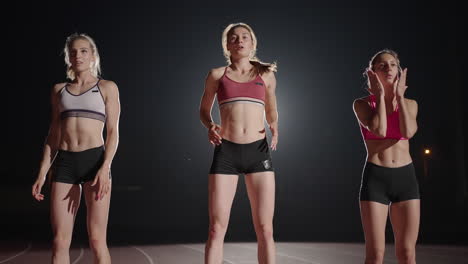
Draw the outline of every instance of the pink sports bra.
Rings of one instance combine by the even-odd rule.
[[[408,140],[408,138],[403,137],[401,134],[399,124],[399,118],[398,105],[396,109],[396,110],[391,113],[392,114],[387,115],[387,128],[386,137],[382,138],[375,135],[370,131],[361,125],[361,131],[364,138],[364,139],[369,140],[392,139],[404,140]],[[376,107],[376,103],[375,96],[370,94],[369,99],[370,97],[370,102],[371,108],[375,111]]]
[[[226,74],[227,66],[225,71],[219,82],[217,93],[218,102],[220,106],[224,104],[243,101],[248,102],[258,103],[264,105],[265,99],[265,93],[266,86],[263,80],[260,75],[257,75],[256,78],[248,82],[241,83],[230,79]]]

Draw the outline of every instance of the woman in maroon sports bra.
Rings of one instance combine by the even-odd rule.
[[[273,221],[275,194],[275,182],[273,165],[271,160],[270,149],[275,150],[278,142],[278,117],[275,92],[276,85],[275,74],[277,65],[260,62],[255,56],[257,40],[251,27],[243,23],[229,25],[224,31],[222,37],[222,45],[229,66],[212,69],[206,79],[204,92],[200,107],[200,120],[208,130],[208,138],[211,144],[215,145],[213,160],[209,175],[209,229],[205,252],[205,263],[222,263],[223,257],[223,243],[229,220],[230,212],[238,181],[238,175],[245,174],[245,179],[252,212],[254,226],[258,242],[258,263],[275,263],[275,247],[273,237]],[[221,126],[212,121],[211,112],[215,97],[218,99],[221,119]],[[268,145],[264,123],[265,117],[271,132],[271,146]]]
[[[360,126],[367,151],[367,161],[363,172],[360,193],[360,207],[366,245],[366,264],[383,262],[385,246],[385,228],[389,212],[394,233],[396,254],[399,263],[411,264],[416,263],[415,252],[415,247],[418,235],[420,214],[420,200],[418,184],[409,149],[409,139],[417,132],[417,124],[416,120],[418,107],[416,101],[405,98],[407,69],[402,70],[397,53],[391,50],[382,50],[373,56],[366,71],[370,96],[355,100],[353,105],[356,116]]]

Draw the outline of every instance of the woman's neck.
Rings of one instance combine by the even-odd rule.
[[[75,73],[75,78],[73,81],[73,83],[75,83],[81,86],[82,85],[89,82],[93,82],[96,81],[97,78],[91,74],[91,73],[88,69],[87,71],[79,72]]]
[[[250,62],[249,58],[240,58],[242,59],[235,60],[231,60],[231,64],[233,69],[238,71],[242,74],[250,72],[253,68],[253,66]]]

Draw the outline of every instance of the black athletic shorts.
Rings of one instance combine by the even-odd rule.
[[[367,162],[364,168],[362,178],[360,193],[360,201],[373,201],[388,205],[392,202],[399,202],[414,199],[420,199],[419,189],[414,167],[412,163],[409,164],[402,167],[394,168],[383,167],[369,162]]]
[[[99,147],[93,148],[78,152],[59,150],[52,167],[52,181],[73,184],[81,184],[85,182],[94,180],[94,179],[104,160],[104,145]],[[108,177],[111,177],[110,172]]]
[[[221,144],[216,146],[214,151],[213,160],[210,171],[210,174],[238,174],[236,175],[268,171],[274,171],[268,143],[266,138],[247,144],[239,144],[223,139]]]

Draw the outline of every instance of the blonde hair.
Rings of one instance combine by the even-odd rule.
[[[85,40],[89,42],[93,56],[94,56],[94,61],[91,66],[90,72],[94,77],[98,77],[101,73],[100,62],[100,58],[98,50],[96,45],[93,39],[89,35],[82,33],[75,33],[67,37],[64,49],[65,58],[65,62],[67,66],[66,75],[71,80],[75,80],[75,73],[72,68],[72,65],[70,61],[70,50],[71,46],[75,40]]]
[[[253,49],[251,55],[249,59],[258,74],[262,74],[266,72],[277,72],[277,67],[276,62],[271,63],[267,63],[263,62],[256,56],[257,46],[257,39],[253,30],[250,26],[245,23],[239,22],[241,23],[233,23],[227,26],[224,30],[222,34],[222,44],[224,57],[225,57],[228,64],[231,64],[231,55],[227,47],[228,38],[233,32],[235,28],[242,27],[246,29],[250,34],[252,39]]]

